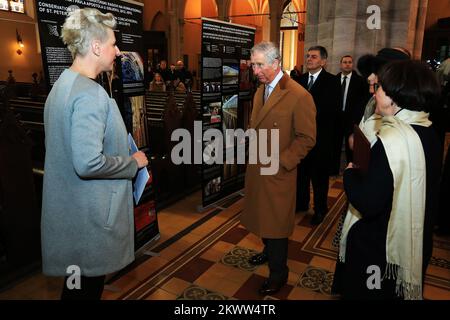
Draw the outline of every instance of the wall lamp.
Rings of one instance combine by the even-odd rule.
[[[16,52],[19,56],[20,55],[24,52],[22,50],[24,47],[23,41],[17,29],[16,30],[16,36],[18,47],[19,47]]]

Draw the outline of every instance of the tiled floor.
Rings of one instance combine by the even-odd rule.
[[[265,297],[258,295],[257,291],[268,274],[267,264],[255,268],[246,262],[246,257],[263,248],[259,238],[250,233],[239,224],[239,217],[242,207],[242,198],[238,196],[221,204],[222,209],[214,208],[202,213],[195,211],[200,201],[200,193],[194,194],[158,214],[158,221],[162,238],[151,249],[160,256],[141,256],[124,271],[110,279],[103,295],[103,299],[149,299],[153,300],[182,299],[250,299],[329,300],[338,298],[330,295],[330,291],[337,252],[332,245],[332,241],[339,217],[345,205],[341,180],[331,179],[329,197],[330,211],[321,225],[317,227],[310,227],[311,212],[297,212],[295,230],[289,241],[288,265],[290,270],[288,284],[272,297]],[[450,238],[436,238],[433,258],[427,271],[424,295],[426,299],[441,299],[450,300]],[[0,299],[58,299],[62,283],[62,279],[46,277],[38,273],[23,280],[6,290],[0,292]]]

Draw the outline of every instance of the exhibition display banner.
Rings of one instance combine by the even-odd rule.
[[[230,132],[240,129],[245,131],[249,122],[254,84],[252,80],[252,71],[250,61],[250,51],[254,44],[255,28],[210,19],[202,18],[202,64],[201,76],[202,90],[201,97],[203,130],[204,134],[208,129],[216,129],[222,133],[222,144],[214,136],[209,139],[207,134],[203,140],[204,162],[202,166],[202,182],[203,208],[242,189],[244,185],[245,165],[238,156],[239,152],[245,148],[245,140],[234,138],[230,141],[226,138]]]

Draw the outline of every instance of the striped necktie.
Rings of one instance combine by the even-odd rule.
[[[310,75],[310,79],[308,83],[308,91],[311,89],[314,83],[314,76],[312,75]]]
[[[269,85],[265,85],[264,101],[265,104],[268,99],[270,95],[270,87]]]

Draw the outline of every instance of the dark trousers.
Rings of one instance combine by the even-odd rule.
[[[317,157],[311,157],[308,155],[300,164],[298,167],[297,176],[297,208],[305,208],[309,207],[310,199],[310,182],[312,182],[313,190],[314,212],[317,214],[321,214],[325,215],[328,211],[327,200],[329,185],[328,166],[322,161],[318,161]]]
[[[333,141],[333,145],[331,165],[329,169],[329,175],[338,175],[340,170],[340,166],[342,149],[342,145],[344,138],[344,112],[339,112],[336,117],[335,124]]]
[[[450,208],[449,201],[448,197],[450,193],[450,147],[449,145],[447,152],[445,160],[441,177],[440,189],[439,202],[439,212],[437,218],[437,224],[440,231],[446,234],[450,234]]]
[[[263,242],[265,246],[263,252],[267,255],[268,259],[268,264],[270,273],[269,276],[269,281],[272,282],[279,283],[284,281],[288,278],[289,269],[287,265],[288,243],[288,238],[275,239],[271,239],[263,238]]]
[[[349,120],[345,118],[349,116],[344,113],[345,112],[340,112],[337,116],[335,131],[332,161],[330,172],[331,175],[337,175],[340,173],[341,159],[343,141],[344,141],[345,147],[346,159],[347,163],[351,162],[353,157],[353,153],[349,146],[348,139],[349,135],[353,132],[353,128],[347,128]]]
[[[345,135],[344,140],[345,138],[345,149],[347,164],[353,161],[353,150],[350,148],[349,143],[349,135]]]
[[[104,286],[105,276],[91,277],[81,276],[81,284],[80,289],[68,289],[67,284],[68,277],[66,277],[64,281],[63,288],[61,296],[61,300],[100,300],[103,292]]]

